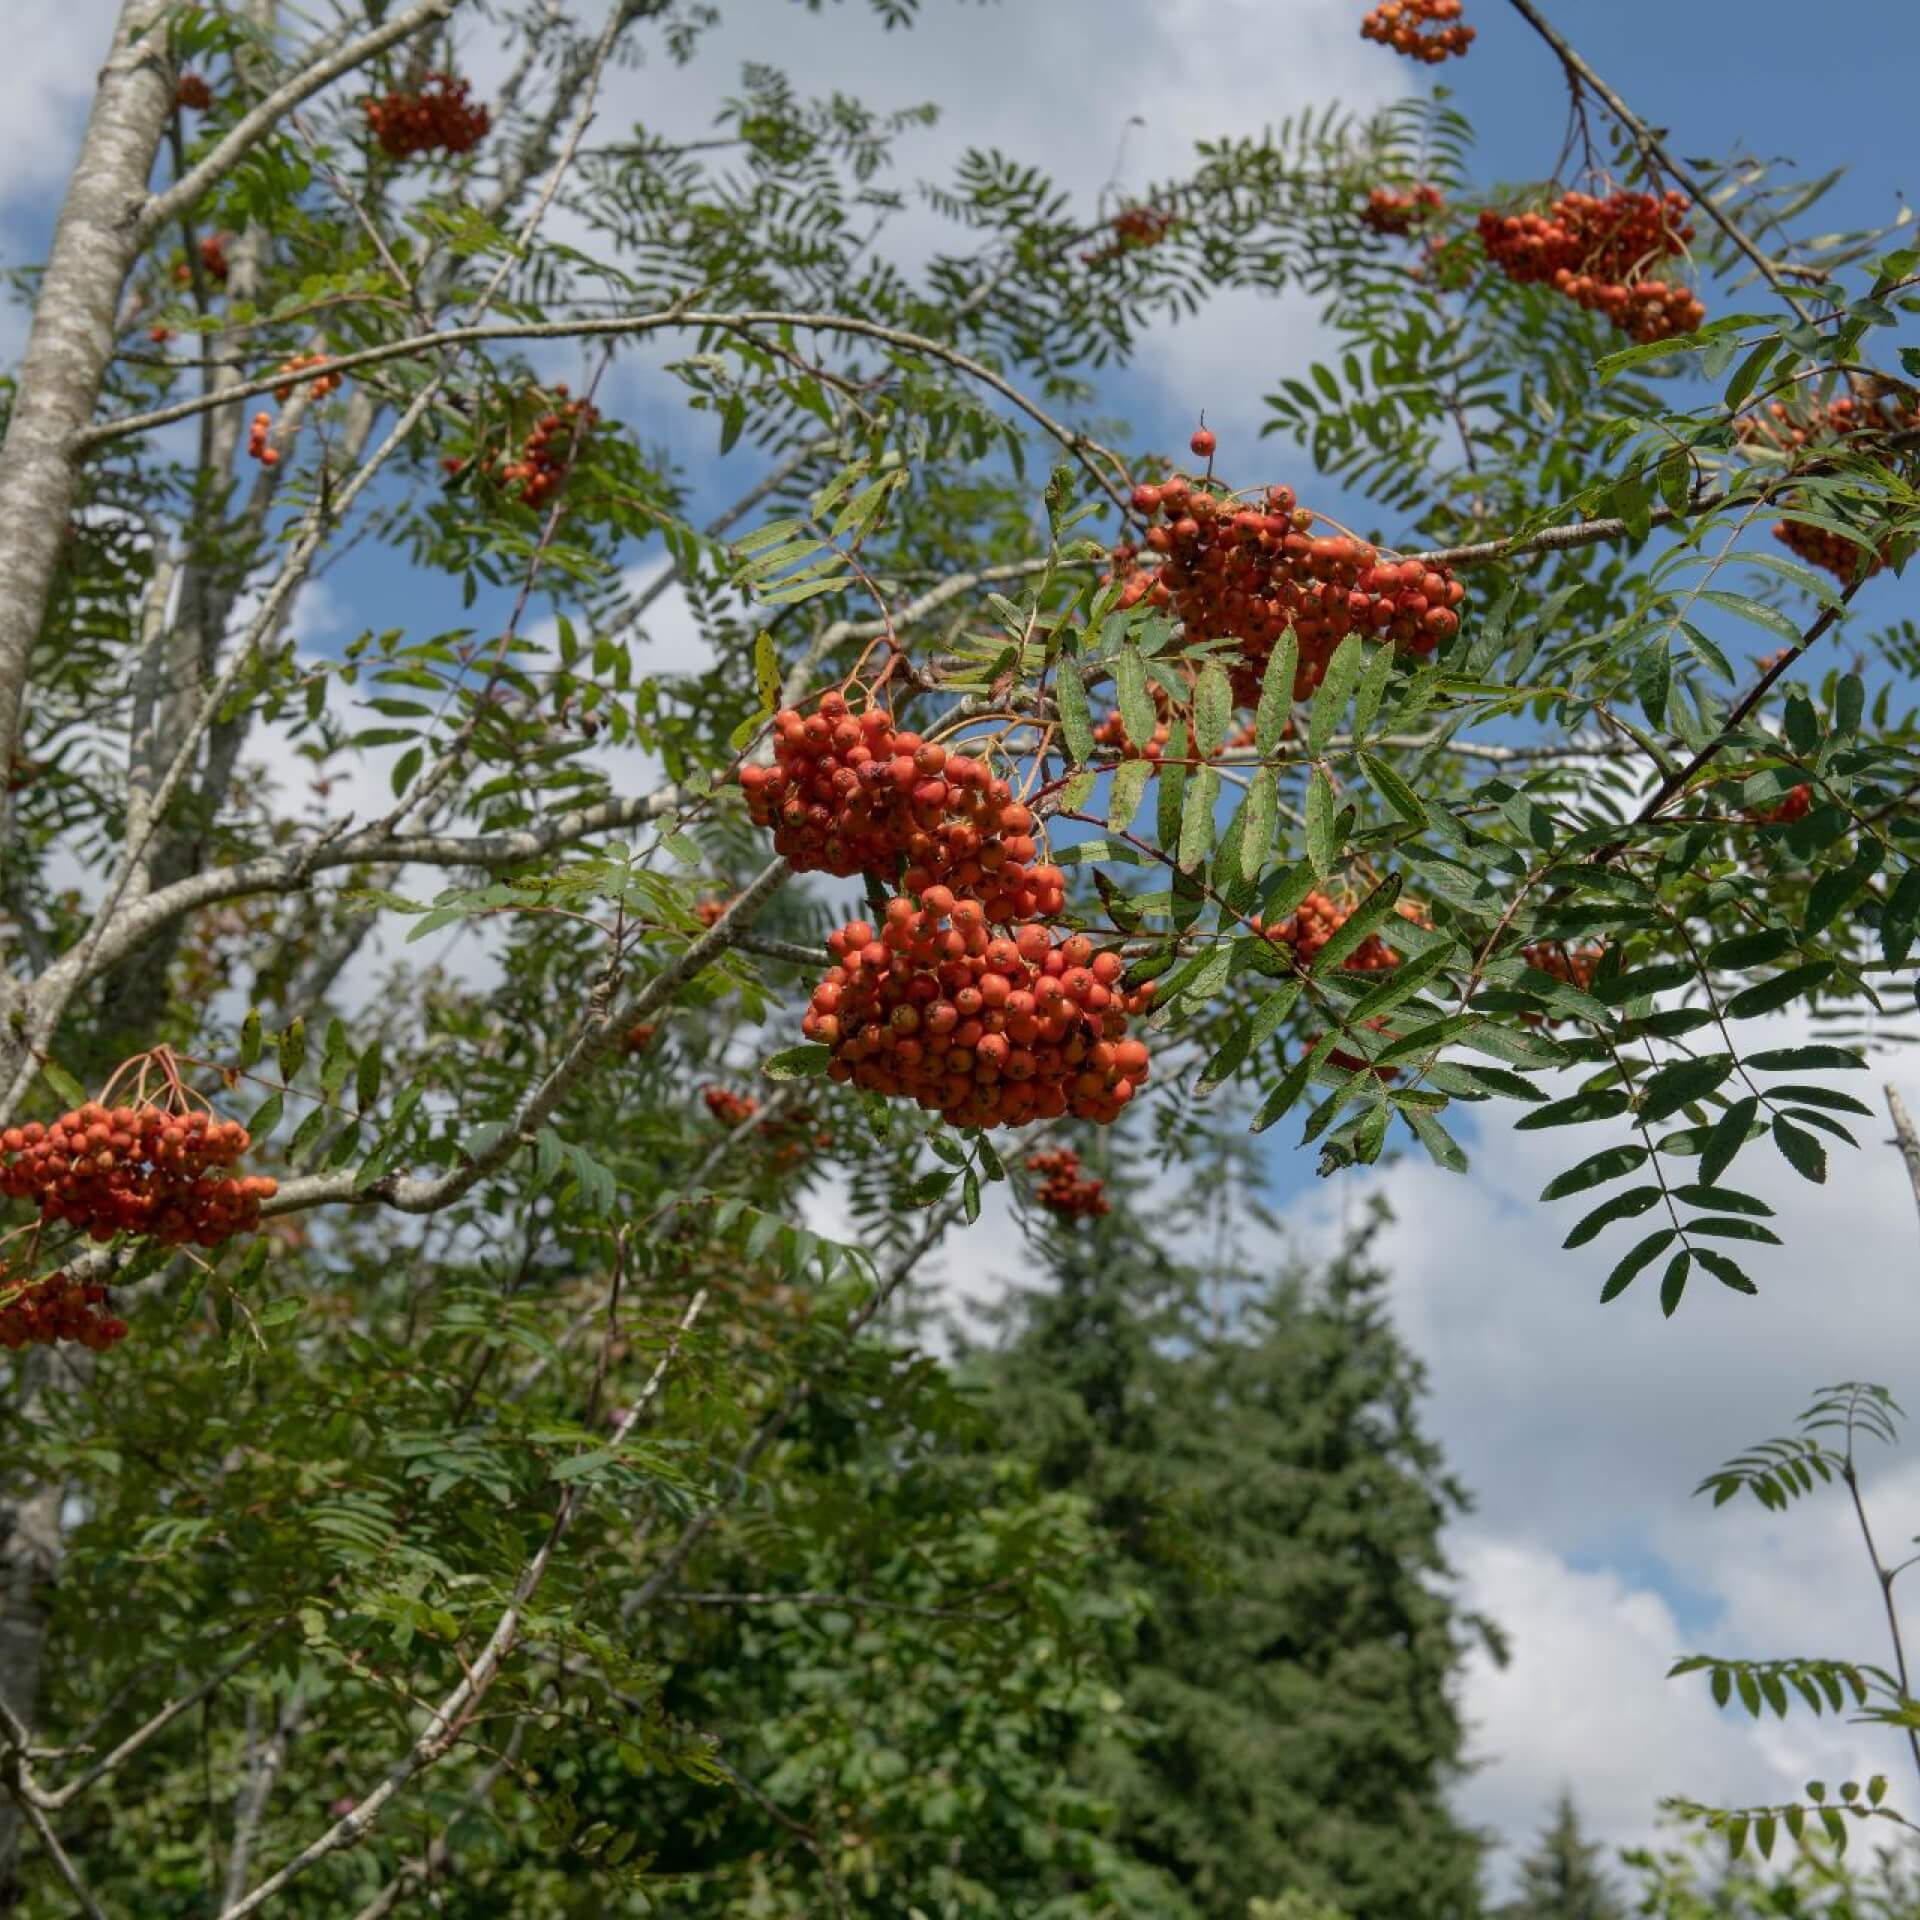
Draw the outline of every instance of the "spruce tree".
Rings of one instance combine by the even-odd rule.
[[[1475,1641],[1501,1651],[1496,1633],[1450,1595],[1440,1529],[1469,1502],[1418,1422],[1423,1370],[1392,1327],[1363,1234],[1319,1276],[1297,1268],[1271,1280],[1183,1268],[1123,1208],[1108,1219],[1051,1234],[1047,1284],[1012,1303],[993,1370],[1004,1435],[1034,1451],[1045,1483],[1085,1494],[1153,1603],[1123,1684],[1128,1710],[1149,1723],[1144,1743],[1082,1753],[1087,1784],[1120,1807],[1119,1840],[1175,1881],[1206,1920],[1245,1920],[1250,1901],[1286,1888],[1373,1920],[1455,1920],[1478,1912],[1482,1841],[1448,1807],[1466,1739],[1453,1694],[1462,1663]]]
[[[1571,1791],[1562,1790],[1551,1818],[1531,1853],[1521,1863],[1521,1892],[1503,1911],[1500,1920],[1625,1920],[1625,1910],[1612,1880],[1601,1863],[1602,1846],[1584,1838]]]

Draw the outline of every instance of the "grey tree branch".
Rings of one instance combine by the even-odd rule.
[[[42,624],[74,497],[78,450],[74,437],[90,418],[113,353],[120,292],[142,243],[134,222],[172,107],[172,80],[158,31],[168,0],[124,0],[52,239],[0,454],[0,768],[10,763],[18,748],[31,655]],[[0,792],[0,857],[12,836],[12,805]]]
[[[1895,1133],[1896,1143],[1905,1163],[1917,1208],[1920,1208],[1920,1134],[1897,1088],[1891,1083],[1886,1083],[1884,1091]]]
[[[1114,476],[1125,477],[1124,465],[1112,450],[1054,417],[993,368],[943,342],[859,316],[760,310],[721,312],[676,306],[646,314],[540,322],[493,322],[413,335],[329,359],[328,370],[343,375],[394,359],[418,356],[449,346],[518,340],[620,338],[673,329],[731,332],[783,327],[861,337],[940,361],[997,392],[1077,458],[1123,513],[1130,503]],[[79,450],[135,435],[284,384],[284,376],[275,375],[239,383],[218,401],[197,397],[140,413],[109,418],[76,433],[73,445]],[[1103,471],[1093,456],[1103,458],[1111,471]]]

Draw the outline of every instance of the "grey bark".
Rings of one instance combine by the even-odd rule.
[[[139,221],[149,177],[172,109],[172,85],[164,46],[156,33],[168,0],[125,0],[56,227],[21,366],[14,407],[0,451],[0,757],[10,762],[18,746],[31,653],[39,633],[75,492],[75,436],[90,421],[113,348],[121,290],[141,244]],[[10,808],[0,818],[0,857],[11,832]]]

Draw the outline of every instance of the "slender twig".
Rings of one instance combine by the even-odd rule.
[[[1590,88],[1632,139],[1651,168],[1671,179],[1684,190],[1736,248],[1744,254],[1803,322],[1811,316],[1796,292],[1783,282],[1780,268],[1676,161],[1655,133],[1542,16],[1530,0],[1508,1],[1555,53],[1570,77]]]
[[[1897,1088],[1889,1082],[1884,1091],[1895,1133],[1896,1142],[1906,1166],[1917,1207],[1920,1207],[1920,1135]]]
[[[328,370],[342,375],[390,360],[420,355],[446,346],[543,339],[620,338],[664,330],[743,332],[769,327],[847,334],[936,359],[997,392],[1077,458],[1120,510],[1131,512],[1127,494],[1115,478],[1125,479],[1125,465],[1111,449],[1055,418],[991,366],[936,339],[858,316],[772,310],[712,311],[675,305],[651,313],[549,322],[499,322],[449,328],[411,336],[329,359]],[[141,413],[116,416],[85,428],[72,440],[75,451],[145,432],[284,384],[283,375],[237,383],[218,399],[193,398]],[[1108,463],[1104,472],[1092,455]]]

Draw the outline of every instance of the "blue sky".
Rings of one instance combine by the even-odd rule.
[[[1605,1259],[1557,1248],[1571,1213],[1534,1204],[1544,1178],[1587,1147],[1565,1135],[1488,1135],[1467,1181],[1412,1160],[1325,1186],[1282,1128],[1271,1151],[1276,1191],[1299,1241],[1323,1245],[1367,1192],[1385,1193],[1401,1217],[1386,1243],[1400,1319],[1432,1369],[1431,1422],[1482,1502],[1453,1540],[1472,1597],[1513,1629],[1517,1660],[1504,1676],[1476,1669],[1466,1693],[1488,1764],[1463,1791],[1466,1809],[1508,1837],[1524,1834],[1563,1779],[1576,1785],[1598,1830],[1619,1842],[1645,1834],[1655,1793],[1783,1795],[1813,1772],[1839,1777],[1898,1759],[1846,1728],[1733,1726],[1662,1676],[1672,1655],[1707,1641],[1732,1650],[1881,1652],[1872,1593],[1851,1556],[1845,1513],[1821,1505],[1786,1522],[1733,1511],[1705,1523],[1687,1490],[1717,1460],[1783,1425],[1816,1384],[1880,1370],[1911,1404],[1920,1320],[1911,1198],[1870,1122],[1862,1156],[1839,1155],[1827,1190],[1780,1181],[1790,1254],[1756,1271],[1766,1290],[1757,1302],[1702,1292],[1668,1325],[1636,1290],[1603,1314],[1593,1303]],[[939,174],[958,145],[975,140],[1033,154],[1090,197],[1130,116],[1129,177],[1170,172],[1196,137],[1253,126],[1334,95],[1361,106],[1427,79],[1356,35],[1363,0],[1010,0],[985,8],[931,0],[915,33],[883,35],[857,0],[814,17],[782,0],[730,0],[728,26],[687,75],[657,63],[615,75],[604,128],[639,115],[657,132],[697,131],[747,54],[795,67],[805,87],[848,85],[880,106],[939,98],[947,119],[903,150],[902,179]],[[1691,156],[1741,145],[1852,173],[1827,201],[1832,229],[1887,221],[1910,186],[1911,50],[1886,43],[1910,10],[1886,0],[1833,0],[1815,16],[1782,0],[1541,0],[1597,68]],[[1274,479],[1303,477],[1278,441],[1257,455],[1258,395],[1314,351],[1312,315],[1298,302],[1231,301],[1153,345],[1102,396],[1149,444],[1180,445],[1202,405],[1237,462],[1272,461]],[[15,57],[0,74],[0,238],[9,265],[38,254],[112,10],[108,0],[10,0]],[[1443,75],[1479,129],[1482,176],[1519,181],[1543,174],[1561,147],[1566,97],[1557,64],[1501,0],[1467,0],[1479,44]],[[364,623],[436,629],[464,620],[455,597],[385,561],[334,578],[315,645],[338,646]],[[675,446],[703,513],[733,498],[752,477],[748,455],[715,461],[711,425],[665,405],[658,379],[623,372],[609,403]],[[1920,1473],[1894,1461],[1869,1480],[1886,1533],[1920,1531]],[[981,1261],[1014,1275],[1024,1264],[1007,1220],[983,1221]],[[1920,1107],[1920,1071],[1899,1055],[1883,1064]],[[683,620],[659,632],[663,659],[697,644]],[[1905,606],[1907,590],[1889,579],[1871,589],[1881,610]],[[475,38],[466,57],[482,83],[498,58]]]

